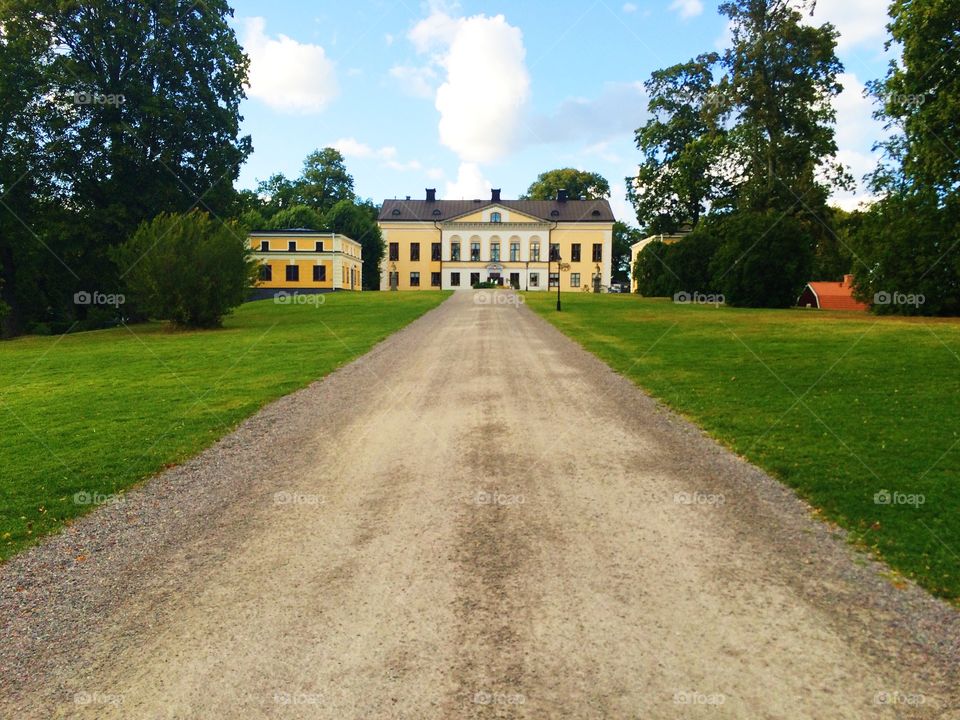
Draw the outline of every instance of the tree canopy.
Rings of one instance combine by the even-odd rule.
[[[610,197],[610,186],[606,179],[597,173],[577,170],[573,168],[561,168],[541,173],[520,199],[543,200],[551,200],[557,198],[557,192],[562,189],[567,191],[570,199],[602,199]]]

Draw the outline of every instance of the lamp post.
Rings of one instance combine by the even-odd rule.
[[[550,262],[556,260],[558,270],[557,275],[557,294],[556,311],[561,312],[560,283],[560,278],[561,258],[558,246],[556,250],[550,248],[548,259],[548,283],[549,285],[550,267]]]

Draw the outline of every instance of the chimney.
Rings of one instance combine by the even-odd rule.
[[[559,189],[557,192],[557,201],[563,203],[568,200],[568,193],[566,189]]]
[[[853,280],[854,276],[851,274],[845,274],[843,280],[843,286],[849,288],[853,286]]]
[[[436,188],[426,188],[426,202],[436,202]]]
[[[501,202],[501,189],[491,189],[491,202]]]

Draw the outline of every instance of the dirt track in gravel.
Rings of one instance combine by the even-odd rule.
[[[522,306],[478,302],[464,291],[330,377],[271,405],[195,460],[154,479],[121,504],[103,508],[0,568],[0,716],[23,718],[487,718],[960,718],[959,613],[911,586],[898,590],[789,492],[661,407]]]

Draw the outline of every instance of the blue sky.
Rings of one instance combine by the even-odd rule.
[[[544,170],[567,165],[602,173],[611,183],[616,216],[636,222],[624,197],[626,176],[631,175],[638,159],[632,132],[647,116],[642,84],[652,71],[723,46],[727,23],[710,0],[672,0],[512,2],[381,0],[330,3],[235,0],[235,29],[251,61],[251,85],[242,108],[244,132],[252,136],[255,151],[241,171],[239,186],[251,188],[274,172],[297,176],[304,157],[313,149],[333,145],[343,151],[359,195],[379,200],[400,196],[421,197],[424,187],[436,187],[441,198],[481,197],[490,186],[503,188],[504,197],[516,197]],[[873,168],[872,144],[885,133],[871,117],[872,103],[861,95],[864,82],[883,76],[889,58],[884,53],[886,3],[882,0],[819,0],[813,22],[832,21],[841,32],[839,54],[845,65],[844,92],[838,101],[840,158],[858,177]],[[868,196],[863,189],[835,197],[836,203],[849,208]]]

